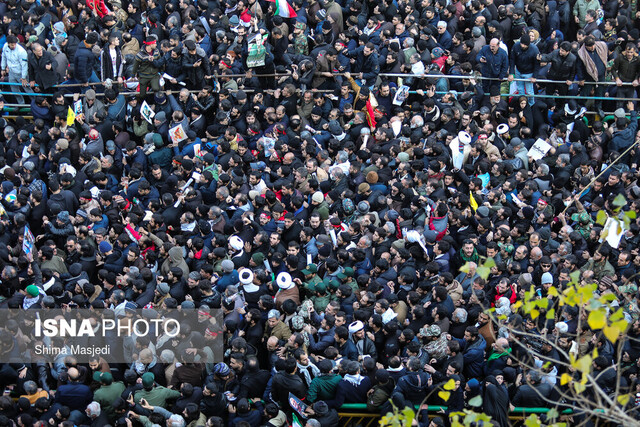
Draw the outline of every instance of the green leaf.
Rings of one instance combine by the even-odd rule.
[[[541,423],[539,417],[535,414],[531,414],[525,421],[524,425],[527,427],[537,427],[541,426]]]
[[[402,413],[404,420],[403,425],[412,425],[413,421],[415,418],[415,411],[409,407],[405,407],[402,411]]]
[[[548,320],[555,319],[555,310],[556,309],[552,308],[546,314],[545,318]]]
[[[549,304],[549,299],[547,298],[543,298],[539,300],[537,300],[536,304],[539,308],[547,310],[546,309],[548,308]]]
[[[547,291],[548,295],[553,296],[551,297],[556,297],[559,295],[558,292],[557,288],[553,286],[551,286]]]
[[[597,214],[596,221],[596,223],[600,225],[604,225],[605,224],[607,219],[607,215],[605,211],[601,210],[599,210]]]
[[[486,261],[481,265],[488,268],[491,268],[495,266],[496,265],[495,260],[491,257],[490,257],[486,259]]]
[[[487,279],[490,273],[490,268],[484,267],[486,266],[482,266],[477,268],[477,274],[485,280]]]
[[[625,212],[625,216],[632,220],[635,220],[637,216],[637,213],[635,211],[631,210]]]
[[[622,194],[618,194],[615,198],[613,202],[613,206],[617,207],[621,207],[626,205],[627,204],[627,200],[626,199]]]
[[[550,420],[556,419],[559,415],[559,413],[554,407],[547,412],[546,418]]]
[[[581,274],[580,270],[576,270],[570,274],[571,282],[571,283],[576,284],[580,283],[579,282],[580,274]]]
[[[604,293],[599,299],[600,302],[604,304],[616,300],[616,298],[615,294],[611,293]]]
[[[473,407],[481,407],[483,402],[483,399],[481,395],[478,395],[469,400],[468,404]]]
[[[601,329],[605,326],[606,322],[606,318],[605,311],[601,309],[590,311],[588,318],[588,323],[591,329],[596,330]]]

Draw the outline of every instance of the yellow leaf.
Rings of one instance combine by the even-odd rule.
[[[518,300],[513,306],[514,309],[516,310],[520,308],[523,304],[522,300]]]
[[[468,262],[460,268],[459,271],[467,273],[469,273],[470,269],[469,263]]]
[[[586,390],[586,386],[577,382],[574,382],[574,387],[577,394],[581,394],[582,393]]]
[[[561,377],[561,382],[560,380],[561,385],[565,385],[571,381],[572,381],[572,377],[570,374],[566,373],[563,373]]]
[[[621,320],[613,322],[611,326],[613,326],[619,328],[621,332],[623,332],[627,330],[628,324],[627,320],[623,319],[621,319]]]
[[[535,309],[532,309],[530,313],[532,319],[534,320],[540,315],[539,310]]]
[[[615,322],[621,319],[623,319],[624,315],[624,313],[622,309],[618,309],[618,310],[614,312],[610,317],[609,315],[609,319],[611,322]]]
[[[447,401],[449,400],[450,396],[450,392],[446,391],[439,391],[438,394],[439,397],[446,402]]]
[[[625,395],[620,395],[617,397],[617,401],[623,406],[625,406],[629,401],[631,396],[628,394],[623,394]]]
[[[601,329],[605,326],[606,318],[604,310],[598,309],[599,310],[594,310],[589,313],[588,319],[588,323],[591,329],[596,330]]]
[[[546,315],[546,319],[555,319],[555,310],[553,307],[552,309],[548,311]]]
[[[452,391],[455,387],[455,381],[452,379],[451,379],[445,383],[443,387],[445,390]]]
[[[559,296],[558,295],[558,292],[556,287],[552,286],[547,290],[548,295],[555,297]]]
[[[609,326],[605,325],[604,329],[603,327],[603,332],[607,339],[613,343],[615,343],[617,340],[621,331],[618,327],[614,326]]]
[[[585,373],[590,371],[593,358],[589,355],[585,355],[575,362],[575,366],[574,367],[581,372]]]

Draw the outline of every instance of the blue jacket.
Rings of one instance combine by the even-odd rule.
[[[485,45],[476,56],[476,61],[482,65],[481,72],[484,77],[499,78],[506,78],[508,73],[509,63],[508,57],[506,53],[503,49],[499,48],[497,53],[493,54],[489,45]],[[483,57],[487,60],[484,64],[479,59]]]
[[[620,153],[626,149],[633,144],[638,125],[637,111],[631,111],[630,118],[630,122],[628,126],[623,130],[615,132],[611,141],[609,145],[609,149]]]
[[[83,83],[88,82],[97,62],[96,56],[82,41],[79,45],[74,58],[74,75],[78,82]]]
[[[217,280],[216,284],[216,288],[220,293],[224,292],[227,287],[231,285],[236,285],[239,281],[239,275],[236,269],[231,272],[223,275]]]
[[[536,45],[532,44],[525,50],[523,50],[520,43],[515,43],[511,50],[510,61],[510,67],[509,72],[514,75],[516,67],[521,74],[534,74],[540,67],[539,61],[536,59],[540,52]]]
[[[312,352],[317,353],[321,353],[328,347],[334,345],[334,338],[335,328],[331,328],[327,330],[322,329],[318,330],[318,339],[317,343],[315,337],[311,335],[309,336],[310,342],[309,348]]]
[[[113,104],[107,104],[108,106],[107,111],[107,115],[110,120],[114,122],[121,122],[125,120],[126,114],[126,105],[127,107],[126,101],[123,95],[119,95],[116,99],[116,102]]]
[[[59,386],[55,395],[55,402],[65,406],[68,406],[71,411],[76,410],[83,411],[92,400],[93,394],[89,386],[78,383],[70,383]]]
[[[414,405],[419,405],[426,396],[429,387],[428,382],[430,375],[425,372],[408,372],[399,379],[395,388],[392,394],[400,393],[405,399],[411,401]]]
[[[438,43],[443,49],[448,50],[451,48],[452,44],[452,38],[451,34],[447,31],[446,31],[442,34],[438,35]]]
[[[478,338],[476,342],[470,344],[464,339],[459,339],[455,338],[460,344],[463,349],[463,354],[464,374],[466,378],[478,378],[484,376],[484,363],[485,365],[484,353],[486,346],[486,341],[482,335],[478,335]]]

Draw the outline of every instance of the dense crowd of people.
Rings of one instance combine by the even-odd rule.
[[[9,0],[0,2],[0,36],[3,103],[30,105],[33,120],[16,115],[1,119],[0,306],[18,310],[91,309],[110,317],[155,316],[158,310],[195,310],[208,327],[179,337],[131,335],[125,363],[96,355],[86,364],[71,354],[48,362],[34,356],[34,340],[15,319],[0,324],[0,426],[289,426],[294,418],[307,427],[339,425],[338,412],[344,403],[359,403],[375,413],[416,405],[420,426],[449,426],[449,414],[469,407],[483,412],[504,427],[512,407],[562,408],[580,405],[560,376],[581,377],[569,362],[596,350],[594,380],[578,398],[599,402],[599,396],[640,392],[640,324],[636,275],[640,268],[640,227],[633,214],[618,240],[604,239],[601,215],[613,217],[623,195],[626,211],[640,210],[638,127],[635,103],[640,76],[638,13],[635,0],[594,0],[419,0],[274,0],[145,0]],[[597,284],[596,297],[607,294],[629,323],[619,351],[600,330],[592,330],[579,307],[559,304],[558,295],[573,280]],[[537,299],[549,299],[546,312],[527,316],[521,303],[532,287]],[[432,420],[422,405],[442,405],[445,409]],[[571,422],[589,421],[589,412],[575,411]],[[216,357],[210,343],[223,345],[224,354]]]

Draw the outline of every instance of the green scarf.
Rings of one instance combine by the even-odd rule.
[[[467,257],[464,253],[463,249],[460,249],[459,253],[463,261],[468,262],[472,262],[477,263],[479,260],[479,256],[477,250],[475,249],[470,257]]]
[[[488,360],[489,361],[495,360],[505,355],[509,355],[511,353],[512,349],[510,348],[505,351],[506,352],[500,353],[493,352],[489,357]]]

